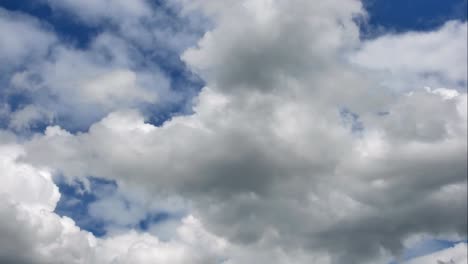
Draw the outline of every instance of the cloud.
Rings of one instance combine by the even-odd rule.
[[[10,121],[9,126],[12,129],[16,131],[22,131],[30,129],[36,122],[40,122],[44,120],[48,120],[48,122],[52,122],[53,118],[53,113],[45,111],[43,108],[32,105],[26,105],[26,106],[12,113],[9,113],[10,117]]]
[[[198,44],[183,53],[182,59],[207,82],[194,101],[194,114],[174,117],[158,126],[147,123],[138,107],[118,100],[149,99],[138,84],[138,78],[145,75],[131,67],[134,57],[127,57],[126,42],[107,36],[123,46],[104,45],[113,59],[100,61],[100,35],[86,52],[61,48],[49,65],[52,70],[42,76],[70,81],[54,71],[69,73],[72,65],[78,68],[76,84],[84,83],[77,97],[112,105],[101,120],[93,123],[87,131],[75,134],[59,126],[52,126],[21,143],[23,154],[7,161],[62,174],[69,179],[96,176],[116,180],[119,185],[140,190],[147,201],[159,195],[180,198],[190,206],[188,215],[177,228],[170,226],[172,238],[163,242],[154,235],[129,231],[99,239],[79,230],[66,219],[49,212],[47,217],[31,215],[39,221],[56,221],[63,229],[54,233],[53,239],[79,239],[80,249],[50,242],[42,244],[36,227],[22,237],[31,237],[29,248],[45,245],[53,249],[40,251],[46,259],[55,249],[63,255],[63,260],[103,263],[154,262],[169,263],[261,263],[273,260],[277,263],[388,263],[391,258],[400,254],[407,238],[416,235],[466,237],[467,93],[451,80],[461,76],[443,67],[431,67],[441,77],[445,88],[417,89],[427,85],[424,78],[415,77],[417,84],[404,91],[381,85],[396,78],[349,62],[349,57],[371,58],[374,51],[361,42],[355,16],[364,15],[360,2],[352,0],[319,2],[259,1],[229,1],[222,5],[215,1],[193,1],[188,8],[202,9],[215,23],[215,27],[204,34]],[[123,218],[120,197],[115,196],[94,205],[92,212],[96,217],[116,217],[122,226],[144,215],[140,210],[128,210],[128,219]],[[443,32],[459,29],[457,23],[450,24],[429,35],[448,39],[427,47],[428,54],[452,47],[451,35]],[[348,109],[362,124],[360,134],[355,134],[342,117],[342,108]],[[411,59],[408,73],[391,64],[397,76],[418,75],[427,69]],[[427,35],[402,34],[390,37],[396,43],[423,43],[412,38],[426,39]],[[416,49],[405,44],[400,49],[410,53]],[[154,233],[163,234],[161,227],[154,227]],[[440,54],[444,60],[453,53]],[[457,61],[460,68],[465,62]]]
[[[80,127],[119,107],[129,107],[136,106],[146,103],[156,103],[160,100],[166,99],[171,97],[169,82],[164,74],[160,72],[156,66],[150,75],[147,69],[136,69],[129,53],[130,48],[126,42],[109,34],[104,33],[96,38],[89,50],[81,50],[59,46],[52,50],[50,58],[45,60],[40,63],[28,65],[26,69],[12,75],[11,88],[14,93],[31,93],[36,108],[40,108],[44,112],[54,113],[58,119],[69,118],[69,123]]]
[[[0,44],[2,48],[0,51],[0,58],[3,62],[0,69],[2,70],[2,75],[9,72],[13,68],[19,66],[18,62],[25,60],[29,60],[32,61],[46,54],[49,48],[56,40],[54,34],[50,32],[48,28],[35,19],[19,13],[12,13],[0,8],[0,33],[2,37]]]
[[[302,79],[306,77],[312,78],[323,70],[330,70],[330,64],[335,63],[341,50],[358,42],[358,27],[351,21],[352,17],[362,14],[360,2],[356,1],[342,1],[338,6],[336,1],[330,1],[316,5],[305,1],[299,1],[295,4],[291,5],[283,1],[244,1],[238,4],[233,4],[218,8],[218,23],[215,29],[206,33],[198,43],[198,47],[187,50],[183,55],[184,60],[208,81],[210,85],[226,91],[236,91],[244,89],[269,91],[275,88],[277,83],[293,78]],[[194,1],[207,8],[213,8],[213,1]],[[300,29],[305,29],[318,34],[306,34]],[[312,87],[312,91],[321,87]],[[289,15],[296,16],[293,20]],[[242,19],[242,23],[237,22]]]
[[[90,233],[80,230],[69,217],[60,217],[53,212],[60,196],[57,186],[53,183],[50,172],[18,161],[19,156],[24,154],[24,149],[19,145],[5,138],[0,146],[0,168],[2,172],[2,184],[0,188],[0,195],[2,199],[0,206],[0,216],[2,220],[0,227],[0,261],[11,263],[128,263],[137,261],[139,263],[215,263],[221,257],[227,242],[207,232],[198,220],[192,216],[185,217],[176,227],[175,235],[169,241],[161,241],[155,236],[148,233],[139,233],[135,231],[130,231],[103,238],[96,238]]]
[[[387,76],[384,80],[386,85],[393,89],[406,90],[410,90],[414,87],[423,85],[440,88],[448,88],[447,86],[455,88],[466,89],[467,79],[467,52],[465,43],[467,42],[467,26],[466,22],[456,21],[449,21],[437,30],[429,32],[412,32],[400,34],[389,34],[365,42],[359,50],[351,56],[351,60],[358,65],[375,71],[375,74],[381,74]]]
[[[15,163],[15,160],[25,152],[19,147],[14,145],[2,145],[1,151],[2,167],[2,187],[1,191],[2,195],[7,195],[6,199],[21,203],[22,206],[27,206],[39,209],[45,209],[49,210],[53,209],[60,196],[58,190],[51,180],[51,176],[49,172],[35,168],[27,164]]]
[[[322,100],[324,93],[333,93],[338,90],[321,90],[320,84],[327,83],[336,71],[336,67],[347,68],[337,59],[332,65],[324,64],[316,79],[303,78],[290,80],[292,87],[280,85],[258,90],[226,90],[217,83],[203,89],[196,102],[194,115],[173,118],[159,127],[144,123],[143,117],[137,111],[117,111],[92,126],[88,132],[75,136],[57,127],[50,127],[43,137],[39,136],[27,143],[28,161],[58,169],[68,176],[99,175],[132,185],[145,186],[148,191],[178,193],[194,203],[193,213],[207,225],[208,229],[236,244],[264,248],[264,253],[276,248],[280,252],[306,251],[304,259],[322,258],[324,263],[384,263],[390,254],[397,254],[403,247],[402,242],[407,236],[420,233],[465,234],[466,192],[466,115],[462,109],[466,102],[466,94],[444,90],[416,90],[413,95],[402,95],[398,98],[388,97],[385,102],[389,116],[378,116],[371,105],[366,105],[361,112],[365,127],[361,138],[357,138],[342,124],[336,99]],[[346,87],[362,93],[359,73],[348,69],[351,76]],[[251,263],[263,258],[256,254],[244,253],[241,263]],[[432,115],[412,109],[417,105],[435,112]],[[342,96],[352,102],[357,99],[352,91]],[[36,155],[46,149],[50,156]],[[255,88],[260,83],[248,84]],[[311,91],[308,87],[319,87]],[[228,63],[226,71],[231,72]],[[285,255],[286,260],[293,257]]]
[[[5,107],[1,116],[8,127],[18,130],[28,130],[37,125],[41,127],[49,124],[58,123],[72,130],[88,129],[89,125],[121,107],[126,108],[134,107],[148,112],[157,111],[164,112],[176,105],[183,111],[186,98],[191,98],[199,83],[178,59],[178,54],[191,43],[195,43],[200,25],[182,27],[180,23],[193,17],[188,14],[183,17],[170,16],[168,10],[162,11],[148,7],[142,1],[140,9],[149,15],[147,19],[124,23],[119,12],[127,12],[138,17],[143,14],[135,13],[124,2],[111,4],[104,1],[93,1],[94,5],[88,7],[96,17],[105,16],[109,10],[118,23],[114,26],[104,23],[98,33],[90,38],[89,43],[83,47],[76,47],[73,42],[53,31],[53,26],[24,14],[19,14],[4,10],[0,13],[1,17],[1,33],[7,37],[2,39],[4,48],[0,56],[5,62],[0,79],[4,92],[1,99]],[[171,74],[175,71],[179,72],[178,81],[172,80]],[[71,3],[70,12],[80,12],[84,9],[75,9]],[[121,10],[114,15],[113,7]],[[132,2],[130,5],[140,6],[137,2]],[[185,90],[179,89],[182,84]]]
[[[466,263],[467,259],[467,243],[460,243],[452,247],[424,256],[413,259],[403,263],[408,264],[421,264],[425,263],[444,264],[461,264]]]

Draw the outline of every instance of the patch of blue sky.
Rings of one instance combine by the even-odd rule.
[[[167,212],[156,212],[152,213],[148,213],[145,218],[139,221],[137,226],[140,230],[147,231],[150,227],[156,223],[162,222],[165,221],[170,220],[173,216]]]
[[[175,94],[171,100],[152,104],[142,103],[138,107],[146,117],[148,123],[159,126],[167,120],[176,115],[192,113],[192,100],[204,85],[203,80],[191,72],[180,58],[181,53],[189,46],[194,45],[204,32],[202,25],[209,25],[207,21],[197,21],[197,25],[190,25],[190,18],[180,16],[173,6],[166,4],[166,1],[150,1],[152,8],[159,14],[155,20],[147,21],[141,20],[142,24],[149,27],[156,26],[170,29],[175,32],[187,30],[193,35],[191,42],[181,44],[177,42],[177,47],[168,46],[163,37],[154,39],[150,47],[130,38],[125,39],[132,47],[133,70],[145,72],[150,72],[154,69],[160,70],[170,83],[170,88]],[[6,0],[0,2],[0,8],[15,12],[29,15],[35,17],[52,30],[62,42],[76,49],[87,49],[89,45],[100,32],[111,32],[119,37],[120,31],[105,21],[97,23],[87,23],[72,15],[59,9],[53,9],[45,1],[23,0],[25,1]],[[60,111],[54,115],[53,124],[39,121],[31,127],[29,132],[42,132],[47,125],[59,125],[73,133],[86,131],[91,124],[104,117],[106,113],[96,114],[84,122],[79,122],[66,114]],[[33,102],[36,95],[30,95],[14,92],[5,93],[5,88],[0,94],[0,103],[6,106],[12,112],[21,108]],[[0,78],[0,83],[3,87],[7,87],[10,80],[11,74],[3,72]],[[0,116],[2,128],[7,128],[8,117]],[[66,105],[57,107],[60,108],[66,107]]]
[[[159,54],[154,54],[152,59],[156,61],[161,71],[168,77],[171,88],[176,94],[181,95],[176,99],[176,103],[161,104],[149,104],[143,107],[142,106],[143,112],[147,118],[147,122],[154,125],[159,126],[169,119],[174,116],[183,114],[186,115],[192,113],[192,100],[199,92],[205,84],[203,80],[188,69],[184,62],[181,61],[179,54],[173,52],[169,52],[163,55]]]
[[[17,12],[35,17],[43,23],[45,23],[52,27],[59,37],[63,40],[77,47],[85,48],[90,42],[101,30],[97,27],[84,24],[64,13],[60,12],[56,12],[48,5],[46,1],[28,0],[2,0],[0,3],[0,7],[10,11]]]
[[[376,0],[363,0],[363,4],[369,15],[367,23],[361,24],[362,37],[366,38],[390,32],[397,33],[409,31],[428,31],[433,30],[443,25],[446,21],[453,20],[467,21],[467,0]]]
[[[159,68],[168,78],[170,83],[171,89],[182,96],[178,98],[177,103],[173,104],[159,105],[155,104],[147,105],[144,109],[148,123],[159,126],[167,120],[176,115],[192,113],[192,100],[199,92],[205,83],[202,79],[191,71],[180,58],[181,53],[191,45],[195,45],[197,40],[205,33],[206,28],[198,26],[201,24],[209,28],[209,21],[198,21],[197,26],[191,26],[191,21],[187,18],[181,17],[176,10],[174,6],[167,5],[164,0],[156,0],[150,2],[152,7],[158,10],[158,13],[162,16],[161,20],[165,27],[170,27],[174,32],[186,30],[188,27],[190,32],[194,33],[196,37],[191,44],[175,50],[169,49],[153,49],[141,49],[142,54],[145,58],[146,63],[156,63]],[[203,20],[203,15],[198,17]]]
[[[98,200],[98,192],[100,196],[112,193],[118,187],[114,181],[109,181],[97,178],[90,177],[89,180],[90,185],[88,190],[86,190],[84,183],[80,181],[75,181],[70,183],[61,178],[56,179],[56,184],[58,185],[61,196],[56,208],[55,211],[59,216],[67,216],[74,220],[79,227],[90,232],[99,237],[106,234],[105,222],[99,219],[94,219],[89,216],[88,208],[90,204]]]
[[[419,257],[425,256],[454,246],[459,243],[467,243],[468,240],[456,241],[441,240],[437,239],[431,240],[425,240],[418,243],[412,247],[405,250],[402,255],[399,261],[393,261],[388,264],[399,264],[412,259]]]
[[[365,129],[364,124],[360,119],[359,115],[358,114],[353,112],[349,109],[345,107],[342,107],[339,111],[340,117],[344,126],[349,128],[351,132],[354,136],[355,135],[359,137],[361,136]]]
[[[68,182],[59,176],[56,180],[61,196],[55,211],[59,216],[67,216],[74,220],[79,227],[92,233],[99,238],[108,234],[109,228],[116,227],[115,223],[108,219],[104,219],[93,217],[90,213],[89,209],[92,204],[111,197],[116,200],[116,195],[119,187],[116,182],[100,178],[93,177],[89,177],[89,186],[85,186],[84,182],[78,181]],[[141,231],[147,231],[151,226],[168,220],[179,219],[184,216],[168,212],[162,211],[148,211],[140,218],[130,224],[117,227],[122,228],[133,229]],[[138,206],[123,198],[118,196],[119,202],[123,203],[123,209],[130,213],[133,206]],[[117,218],[115,222],[119,222]]]
[[[7,113],[2,115],[0,112],[0,129],[11,129],[8,125],[10,121],[9,113],[14,112],[23,108],[32,103],[33,101],[30,95],[22,92],[16,92],[14,91],[10,93],[4,93],[0,92],[0,106],[2,103],[8,107]],[[16,136],[23,138],[27,138],[36,132],[40,132],[44,131],[50,124],[47,120],[39,119],[31,121],[28,125],[28,129],[20,129],[15,131]]]

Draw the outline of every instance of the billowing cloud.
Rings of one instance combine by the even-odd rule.
[[[0,216],[2,220],[0,227],[0,261],[7,263],[143,263],[216,263],[228,245],[226,241],[207,232],[198,220],[192,216],[188,216],[176,225],[176,234],[168,241],[161,241],[154,235],[132,231],[103,238],[96,238],[90,233],[80,230],[70,218],[59,216],[53,212],[60,196],[57,186],[53,183],[50,172],[18,161],[19,156],[24,155],[24,148],[10,140],[3,140],[0,149],[0,168],[2,172],[2,184],[0,188],[0,196],[2,200],[0,207]]]
[[[464,80],[459,70],[466,66],[466,52],[449,67],[413,60],[386,60],[380,64],[374,54],[384,54],[390,45],[417,57],[423,44],[425,53],[434,55],[441,64],[454,58],[450,48],[459,47],[461,39],[452,39],[453,32],[462,32],[467,24],[452,22],[432,33],[384,36],[370,42],[361,41],[355,17],[365,14],[359,1],[336,0],[313,3],[309,1],[253,0],[249,1],[227,1],[224,6],[215,1],[192,1],[179,11],[199,10],[212,18],[215,27],[205,33],[196,46],[187,49],[181,56],[193,71],[203,78],[206,85],[194,100],[193,114],[174,117],[158,126],[147,123],[139,108],[139,104],[154,102],[138,79],[148,77],[147,83],[154,83],[154,76],[127,70],[134,60],[125,56],[110,60],[118,67],[102,70],[94,57],[80,51],[61,50],[47,77],[58,71],[72,71],[59,63],[69,55],[77,66],[82,62],[87,78],[77,77],[78,98],[108,107],[106,116],[84,132],[75,134],[59,126],[52,126],[21,143],[19,155],[6,157],[7,164],[61,174],[69,179],[95,176],[115,180],[120,186],[141,191],[148,200],[159,196],[176,197],[186,202],[187,216],[179,223],[168,223],[169,239],[161,241],[165,226],[154,226],[146,233],[122,230],[105,238],[97,238],[77,228],[70,219],[57,217],[49,207],[47,214],[62,230],[54,233],[53,239],[80,239],[83,246],[77,249],[53,242],[42,244],[36,228],[23,236],[33,252],[40,244],[52,247],[40,250],[45,258],[57,248],[68,262],[113,263],[261,263],[265,262],[334,264],[343,263],[385,263],[402,253],[407,238],[420,235],[466,239],[467,225],[467,139],[467,90],[458,83]],[[93,204],[91,214],[100,219],[118,218],[114,224],[121,226],[134,222],[145,214],[137,207],[127,211],[117,195]],[[406,80],[408,75],[414,77],[404,90],[390,85],[394,79]],[[439,79],[440,88],[420,77],[428,71]],[[97,38],[90,52],[99,56],[100,51]],[[117,47],[112,47],[113,54],[127,54]],[[39,222],[49,218],[33,215]]]

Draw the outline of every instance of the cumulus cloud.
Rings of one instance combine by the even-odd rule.
[[[52,7],[52,12],[67,12],[84,20],[79,23],[91,22],[91,27],[101,28],[82,45],[75,44],[84,40],[78,39],[72,40],[54,32],[54,26],[25,14],[2,10],[0,14],[0,30],[3,36],[0,57],[5,63],[1,67],[0,82],[4,90],[1,100],[5,106],[0,117],[7,127],[26,130],[37,124],[45,125],[58,123],[72,130],[83,130],[109,113],[118,109],[134,107],[147,112],[162,111],[175,105],[181,105],[181,113],[189,106],[183,106],[199,87],[199,80],[188,71],[178,57],[184,49],[196,42],[204,23],[196,20],[197,15],[188,14],[178,15],[177,5],[163,2],[157,9],[145,1],[100,1],[86,2],[45,1]],[[179,79],[174,80],[171,76],[177,70]],[[36,109],[33,115],[32,108]]]
[[[51,155],[47,157],[31,155],[33,162],[59,168],[69,176],[99,175],[146,187],[157,192],[171,190],[175,193],[184,193],[186,198],[193,200],[201,218],[208,222],[215,231],[240,243],[259,243],[272,230],[279,233],[266,243],[280,243],[285,247],[307,245],[318,250],[331,250],[334,257],[340,252],[346,260],[355,257],[356,263],[369,254],[376,254],[382,247],[397,252],[401,249],[401,240],[411,234],[428,232],[465,234],[466,226],[465,150],[466,120],[455,112],[453,124],[445,123],[448,128],[461,126],[459,133],[429,142],[423,137],[404,140],[376,129],[361,139],[354,141],[337,123],[334,131],[328,130],[321,133],[314,128],[309,128],[322,140],[323,146],[294,130],[303,132],[305,119],[278,136],[262,134],[261,138],[252,138],[271,123],[226,130],[224,126],[231,124],[223,110],[225,124],[207,124],[212,118],[196,120],[206,112],[201,109],[195,116],[175,118],[160,128],[149,125],[135,112],[114,113],[96,125],[86,134],[74,136],[58,128],[49,128],[45,137],[35,139],[27,144],[31,154],[48,148]],[[226,102],[204,90],[199,102],[208,111],[219,111]],[[334,152],[325,146],[340,139],[349,149]],[[441,96],[430,94],[439,98],[437,105],[446,103]],[[170,160],[184,160],[183,164],[174,163]],[[292,144],[301,136],[300,145]],[[286,125],[278,121],[278,128]],[[447,219],[446,215],[459,215]],[[204,149],[203,155],[196,150]]]
[[[38,227],[23,236],[33,251],[38,244],[51,247],[40,251],[46,257],[57,248],[67,261],[99,263],[258,263],[308,263],[330,264],[347,263],[386,263],[401,253],[408,238],[417,235],[466,238],[467,226],[467,164],[467,93],[457,83],[462,77],[458,69],[466,66],[466,61],[455,60],[456,67],[447,68],[436,64],[427,65],[414,60],[405,61],[404,67],[396,60],[378,64],[373,55],[383,53],[389,42],[398,46],[402,53],[411,53],[430,40],[423,52],[436,54],[441,62],[452,60],[453,52],[438,53],[438,49],[449,50],[463,39],[452,40],[452,32],[461,32],[466,25],[452,22],[432,33],[393,35],[362,43],[354,17],[365,14],[359,1],[335,0],[313,3],[304,0],[290,1],[253,0],[249,1],[227,1],[224,6],[215,1],[190,1],[180,12],[197,9],[212,17],[215,27],[205,33],[198,43],[183,53],[182,59],[207,82],[194,101],[194,114],[174,117],[160,126],[148,124],[138,107],[118,100],[151,100],[137,80],[142,76],[122,67],[106,71],[88,62],[97,60],[79,51],[62,50],[55,63],[67,56],[83,68],[89,78],[78,78],[80,98],[111,105],[106,116],[84,132],[75,134],[59,126],[52,126],[21,143],[21,154],[6,159],[9,165],[27,164],[28,168],[43,168],[50,173],[59,173],[69,178],[85,178],[91,175],[116,180],[120,185],[140,189],[148,200],[161,194],[180,198],[187,202],[188,215],[176,227],[166,242],[156,236],[164,233],[159,226],[149,233],[124,232],[100,239],[80,230],[67,218],[60,218],[49,209],[46,217],[30,216],[40,222],[51,217],[59,229],[52,238],[80,239],[82,246],[75,251],[66,243],[55,246],[54,242],[40,243],[34,240]],[[127,210],[128,218],[122,216],[117,195],[94,205],[91,213],[97,217],[117,217],[120,225],[135,222],[144,212]],[[407,75],[416,76],[404,91],[389,84],[400,75],[404,81]],[[419,88],[432,85],[419,76],[427,71],[439,77],[441,87]],[[361,125],[357,134],[343,115],[343,108]],[[132,59],[117,56],[112,62],[119,66],[131,65]],[[392,75],[373,73],[393,69]],[[50,66],[69,73],[70,68]],[[93,54],[100,54],[100,49],[92,50]]]
[[[0,188],[0,196],[3,200],[0,204],[0,216],[2,220],[0,227],[0,262],[9,263],[141,263],[216,263],[228,245],[226,241],[211,234],[205,230],[200,221],[192,216],[185,217],[176,227],[176,234],[167,241],[161,241],[155,236],[148,233],[139,233],[135,231],[130,231],[103,238],[96,238],[90,233],[80,230],[70,218],[57,216],[54,210],[60,196],[57,186],[53,182],[49,171],[18,161],[19,156],[24,155],[24,149],[14,141],[8,140],[2,140],[0,147],[0,169],[2,173],[2,184]]]
[[[458,21],[449,21],[438,30],[430,32],[413,32],[401,34],[396,34],[384,35],[378,38],[365,42],[356,53],[351,56],[351,60],[358,65],[375,71],[375,74],[380,74],[385,75],[384,84],[393,89],[404,90],[410,90],[416,87],[424,85],[439,88],[449,86],[455,88],[466,89],[467,79],[467,66],[466,62],[467,58],[467,51],[465,43],[467,42],[467,23]]]
[[[84,51],[63,46],[57,46],[51,52],[49,57],[43,61],[26,66],[26,70],[13,73],[10,82],[10,93],[16,94],[25,93],[29,94],[38,112],[46,112],[51,113],[58,119],[68,118],[70,123],[82,127],[98,118],[107,112],[122,107],[135,107],[144,103],[151,104],[161,101],[170,101],[171,95],[169,81],[155,66],[150,74],[149,69],[140,69],[136,67],[129,53],[130,46],[123,40],[110,34],[104,33],[96,38],[89,50]],[[24,116],[24,114],[14,112],[12,116]],[[13,118],[11,126],[19,126]],[[23,123],[29,119],[23,119]]]

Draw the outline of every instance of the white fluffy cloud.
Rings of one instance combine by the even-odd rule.
[[[86,135],[74,136],[58,128],[49,128],[45,136],[29,142],[28,147],[33,162],[59,168],[68,176],[98,175],[149,188],[158,192],[184,193],[186,198],[194,200],[197,212],[216,232],[241,243],[279,243],[284,247],[308,244],[317,251],[330,250],[330,255],[343,254],[343,258],[356,257],[355,261],[370,254],[376,254],[382,246],[397,253],[405,236],[417,233],[464,233],[466,205],[465,156],[466,117],[456,112],[457,102],[466,103],[466,95],[448,100],[423,90],[419,97],[434,96],[430,102],[434,107],[450,103],[443,126],[448,131],[436,138],[427,138],[416,131],[408,139],[407,132],[394,133],[391,126],[400,126],[398,122],[390,120],[381,121],[387,126],[371,129],[363,138],[353,140],[346,130],[328,125],[327,134],[306,123],[306,119],[293,123],[286,119],[278,119],[278,135],[257,134],[273,123],[259,124],[233,128],[230,118],[238,118],[239,110],[227,115],[226,102],[205,90],[200,97],[199,110],[195,116],[175,118],[160,128],[145,124],[136,112],[116,112],[94,126]],[[339,140],[350,149],[330,150],[326,146]],[[225,117],[222,123],[209,124],[219,113]],[[322,139],[319,144],[305,132],[309,131]],[[45,149],[51,154],[47,157],[33,154]],[[370,237],[360,237],[361,233],[368,233]],[[406,113],[416,119],[417,113]],[[350,248],[351,240],[357,248]],[[269,232],[278,234],[269,238]],[[183,160],[182,164],[170,160]],[[458,215],[448,219],[445,215]],[[390,115],[399,115],[397,110]],[[204,148],[203,154],[196,152]]]
[[[42,61],[28,65],[25,70],[15,72],[10,79],[10,92],[31,94],[36,114],[31,117],[41,117],[40,113],[51,113],[48,115],[57,118],[67,118],[78,127],[86,125],[109,111],[115,110],[121,107],[135,107],[144,103],[157,103],[163,101],[170,100],[171,94],[168,79],[159,71],[157,67],[153,68],[151,73],[146,69],[136,69],[129,52],[130,48],[127,42],[111,34],[104,33],[96,37],[89,49],[84,51],[63,46],[57,46],[52,49],[49,57]],[[27,105],[12,114],[11,126],[19,127],[28,125],[27,120],[34,121],[34,118],[22,118],[33,105]]]
[[[66,11],[83,19],[82,23],[88,22],[101,29],[87,40],[79,39],[68,40],[69,38],[55,33],[53,26],[28,15],[4,10],[0,10],[0,31],[2,35],[0,57],[4,63],[0,67],[2,71],[0,82],[4,91],[2,100],[7,101],[16,96],[22,98],[18,104],[6,103],[0,117],[11,128],[18,130],[28,130],[36,124],[48,124],[59,123],[70,129],[85,129],[110,112],[121,108],[156,109],[183,102],[185,97],[191,96],[195,87],[187,81],[182,92],[172,83],[169,76],[174,67],[179,67],[181,79],[188,79],[192,78],[189,72],[184,72],[183,65],[176,56],[189,45],[195,42],[203,23],[194,23],[184,26],[181,21],[195,21],[191,14],[170,17],[168,10],[164,11],[154,8],[145,1],[100,1],[84,2],[78,1],[48,1],[52,8],[52,12],[61,12]],[[75,42],[86,42],[79,45]]]
[[[192,1],[187,8],[201,9],[214,19],[215,27],[204,35],[196,46],[184,52],[181,58],[208,83],[194,101],[194,114],[175,117],[158,127],[147,123],[140,112],[119,100],[150,99],[138,85],[138,75],[119,67],[105,72],[99,67],[88,67],[95,58],[76,51],[63,50],[65,55],[54,61],[58,66],[66,54],[79,64],[83,59],[87,74],[101,73],[91,78],[78,78],[80,97],[105,105],[113,102],[108,115],[91,126],[87,132],[73,134],[58,126],[52,126],[21,144],[21,154],[6,159],[10,167],[25,164],[32,170],[40,168],[72,178],[91,175],[116,180],[121,185],[142,190],[149,199],[162,194],[181,198],[189,204],[189,214],[164,243],[156,235],[125,232],[100,239],[77,229],[69,219],[58,217],[49,210],[46,216],[30,216],[38,221],[58,221],[63,228],[53,234],[52,239],[80,239],[81,248],[41,241],[36,227],[22,236],[33,251],[40,245],[51,246],[40,251],[45,258],[57,249],[68,262],[125,263],[261,263],[265,262],[334,264],[343,263],[385,263],[402,252],[405,240],[414,235],[466,237],[467,89],[459,86],[461,68],[466,67],[466,60],[454,60],[455,67],[444,67],[437,63],[402,59],[378,63],[373,54],[385,53],[389,42],[399,47],[401,54],[419,52],[419,45],[424,45],[424,52],[436,56],[441,63],[453,59],[453,52],[437,52],[459,46],[462,39],[452,39],[453,32],[460,32],[467,26],[453,22],[432,33],[384,36],[371,42],[362,44],[354,17],[364,13],[358,0],[335,0],[313,3],[303,0],[253,0],[249,1],[227,1],[224,6],[215,1]],[[134,221],[144,213],[128,210],[128,218],[121,216],[117,196],[93,205],[92,214],[99,218],[116,217],[121,225]],[[434,84],[419,76],[428,71],[439,77],[440,87],[421,89]],[[404,92],[390,84],[400,75],[403,81],[412,76]],[[132,62],[129,58],[116,56],[115,66]],[[153,234],[164,234],[163,227],[153,227]],[[55,67],[57,71],[69,72],[71,68]],[[361,122],[358,132],[352,126],[353,122]],[[352,118],[344,116],[343,108],[348,110]],[[392,74],[373,73],[390,69]],[[102,214],[109,205],[115,209]],[[113,48],[117,55],[123,53],[121,49]]]
[[[2,220],[0,227],[0,262],[6,263],[136,263],[216,263],[221,257],[228,245],[226,241],[207,232],[198,220],[192,216],[187,216],[176,226],[176,234],[167,241],[161,241],[155,236],[148,233],[139,233],[132,231],[103,238],[97,238],[85,231],[80,230],[71,219],[59,216],[53,212],[60,196],[57,186],[52,182],[51,175],[47,170],[38,168],[18,161],[19,156],[24,155],[24,149],[19,145],[9,140],[0,144],[0,169],[2,173],[2,184],[0,188],[0,216]]]
[[[358,65],[375,71],[375,74],[385,75],[384,84],[393,89],[404,90],[410,90],[415,87],[430,86],[439,88],[449,86],[453,88],[466,89],[467,79],[467,51],[466,47],[467,39],[467,22],[449,21],[439,29],[431,32],[396,34],[384,35],[376,39],[365,42],[358,52],[352,55],[351,60]]]

